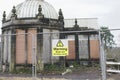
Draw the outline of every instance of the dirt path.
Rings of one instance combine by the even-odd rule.
[[[74,73],[70,73],[63,75],[54,75],[56,74],[45,75],[37,74],[37,79],[35,80],[101,80],[101,77],[100,72],[95,72],[97,71],[92,72],[90,71],[86,71],[88,72]],[[32,77],[32,75],[30,74],[14,74],[4,73],[0,73],[0,80],[33,80]],[[107,74],[107,80],[120,80],[120,74]]]

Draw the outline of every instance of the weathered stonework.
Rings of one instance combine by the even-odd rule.
[[[52,54],[51,49],[52,49],[51,42],[52,44],[52,39],[64,39],[69,37],[74,36],[73,40],[69,41],[69,49],[70,48],[71,49],[69,53],[71,55],[66,56],[66,59],[69,60],[74,60],[78,61],[82,60],[79,58],[86,58],[88,59],[93,58],[97,58],[99,57],[98,48],[96,49],[92,49],[96,47],[95,45],[90,45],[93,44],[97,44],[97,48],[99,45],[97,41],[97,40],[90,41],[90,37],[89,36],[98,34],[98,32],[97,31],[87,32],[78,32],[79,31],[92,30],[94,29],[87,27],[89,26],[82,26],[82,27],[78,25],[77,18],[71,28],[69,25],[66,29],[64,26],[65,25],[64,21],[64,17],[61,8],[59,11],[57,16],[56,18],[56,13],[51,5],[50,5],[42,0],[30,0],[27,2],[28,0],[27,0],[21,4],[20,5],[19,7],[22,5],[23,5],[21,12],[19,10],[22,8],[14,7],[16,6],[13,7],[11,15],[6,18],[6,14],[5,12],[3,13],[2,28],[2,34],[6,36],[4,36],[2,42],[3,40],[2,46],[3,44],[2,54],[1,52],[2,59],[1,68],[3,64],[4,65],[7,67],[6,71],[14,72],[17,68],[18,67],[31,67],[33,64],[36,68],[37,66],[37,71],[41,71],[44,70],[44,64],[50,63],[52,64],[59,61],[61,62],[61,65],[65,63],[63,63],[64,58],[62,57],[55,57],[50,54]],[[85,51],[80,51],[81,49],[80,45],[81,46],[79,38],[80,35],[88,36],[86,41],[85,44],[88,44],[84,47],[88,46],[83,50],[88,49],[85,53],[87,54],[80,53]],[[77,32],[67,33],[59,33],[64,31],[68,31],[67,32],[73,31],[77,31]],[[95,24],[96,26],[96,22],[93,22],[97,19],[92,19],[91,21],[92,25]],[[31,2],[37,3],[38,6],[35,5]],[[30,4],[34,5],[36,7],[32,7]],[[36,57],[36,61],[32,60]],[[92,52],[96,52],[97,54],[92,53]],[[24,5],[27,3],[29,5]],[[85,57],[83,56],[80,55],[85,55]],[[30,11],[26,11],[29,10],[30,7]],[[34,12],[34,10],[36,11],[38,12]],[[72,46],[70,46],[70,45],[74,45]],[[43,1],[42,3],[40,2]],[[36,52],[36,56],[35,54]]]

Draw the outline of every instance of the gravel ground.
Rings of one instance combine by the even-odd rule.
[[[77,73],[68,73],[64,75],[57,75],[53,74],[45,75],[37,74],[37,79],[35,80],[101,80],[100,72],[98,71],[86,71],[88,72],[83,72],[79,73],[75,72]],[[0,80],[33,80],[32,77],[32,75],[30,74],[16,74],[4,73],[0,73]],[[120,80],[120,74],[109,74],[111,73],[107,74],[107,80]]]

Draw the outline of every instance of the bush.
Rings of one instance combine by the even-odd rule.
[[[53,74],[59,74],[64,71],[65,71],[65,67],[60,66],[57,64],[46,64],[44,68],[44,73],[53,73],[51,74],[55,73]]]
[[[19,74],[20,73],[31,74],[32,73],[32,69],[29,67],[19,67],[21,68],[17,68],[14,73]]]

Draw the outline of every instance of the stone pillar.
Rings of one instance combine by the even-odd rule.
[[[88,35],[88,52],[89,62],[91,60],[90,51],[90,35]]]
[[[11,35],[11,61],[9,65],[9,72],[11,72],[15,71],[15,67],[16,59],[16,35]],[[11,20],[11,22],[14,23],[14,21],[15,21],[17,17],[16,10],[15,6],[13,6]],[[15,29],[11,28],[11,34],[16,34],[16,33]],[[12,27],[14,27],[13,25]]]
[[[15,66],[16,60],[15,62],[16,58],[16,54],[15,56],[16,52],[16,49],[15,51],[16,48],[15,49],[16,46],[16,35],[11,35],[11,62],[9,68],[9,72],[14,72],[15,70]],[[12,34],[13,34],[17,33],[15,31],[15,29],[12,29]]]
[[[3,36],[3,62],[2,66],[4,66],[3,72],[6,71],[6,67],[5,69],[7,61],[7,55],[8,57],[7,53],[8,49],[7,43],[8,44],[7,40],[7,36],[4,34],[7,34],[7,29],[3,34],[6,36]]]
[[[6,46],[8,47],[7,50],[8,50],[7,53],[8,57],[7,58],[7,64],[6,67],[8,72],[10,69],[10,67],[9,67],[11,63],[11,29],[9,29],[8,32],[9,35],[7,37],[8,41],[7,42],[8,45]]]
[[[3,49],[2,51],[3,47],[2,49],[3,45],[3,37],[1,35],[0,39],[1,37],[0,49],[0,71],[2,71],[2,67],[3,55]]]
[[[37,31],[38,35],[37,33],[36,37],[37,35],[37,61],[38,59],[37,63],[38,61],[37,67],[37,71],[43,71],[44,69],[44,64],[42,60],[43,48],[43,34],[39,34],[40,33],[42,32],[42,28],[38,28]]]
[[[75,48],[76,58],[76,62],[79,62],[79,40],[78,35],[79,34],[75,33]]]
[[[90,46],[90,35],[88,33],[88,59],[89,63],[88,61],[89,66],[91,66],[91,59]]]
[[[28,33],[28,31],[29,30],[25,29],[25,35],[24,33],[25,37],[25,66],[27,66],[28,58],[27,60],[28,56],[28,45],[27,47],[28,43],[28,38],[26,38],[30,35],[26,33]]]

